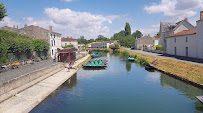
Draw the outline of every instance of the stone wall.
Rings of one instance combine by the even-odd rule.
[[[53,71],[62,67],[64,65],[61,63],[56,63],[58,64],[54,64],[50,66],[43,68],[34,72],[32,72],[28,74],[23,75],[18,77],[6,82],[1,85],[0,86],[0,95],[2,95],[8,92],[24,85],[36,79],[46,75],[47,74]]]

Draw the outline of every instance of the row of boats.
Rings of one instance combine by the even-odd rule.
[[[107,67],[107,60],[97,59],[92,59],[94,60],[90,60],[86,65],[83,65],[83,68],[103,68]]]

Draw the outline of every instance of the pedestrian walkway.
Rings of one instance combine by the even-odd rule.
[[[162,58],[175,60],[185,62],[191,63],[199,65],[202,65],[203,67],[203,60],[193,59],[180,57],[176,57],[167,55],[160,54],[148,52],[140,50],[132,50],[129,48],[123,48],[129,51],[131,51],[145,55],[156,57]]]
[[[63,69],[57,73],[45,79],[29,88],[19,93],[12,97],[1,103],[0,104],[0,113],[26,113],[30,111],[42,101],[55,90],[67,80],[75,73],[79,70],[73,69],[72,68],[69,72],[68,69]],[[88,55],[83,58],[76,61],[74,65],[72,66],[74,67],[78,65],[87,59],[88,59],[89,55]]]

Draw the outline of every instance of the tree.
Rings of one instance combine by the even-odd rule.
[[[143,35],[141,31],[137,30],[131,35],[135,38],[141,38]]]
[[[94,40],[97,41],[108,41],[110,40],[102,35],[98,35],[98,37]]]
[[[135,38],[131,35],[127,35],[129,36],[123,37],[120,39],[120,45],[122,46],[129,47],[134,46],[134,44]]]
[[[150,37],[151,37],[149,33],[147,36]]]
[[[126,22],[125,31],[125,36],[131,35],[131,28],[129,24],[129,23]]]
[[[156,36],[160,36],[160,32],[157,32]]]
[[[7,16],[6,13],[7,11],[5,6],[2,2],[0,5],[0,20],[1,22],[3,18]]]

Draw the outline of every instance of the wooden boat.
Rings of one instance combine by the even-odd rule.
[[[86,65],[83,65],[83,68],[104,68],[108,66],[106,66],[107,62],[108,61],[104,61],[100,59],[98,60],[93,60],[89,61]]]
[[[149,64],[147,65],[145,65],[145,69],[148,70],[154,70],[155,68]]]
[[[136,59],[132,57],[129,57],[128,60],[130,61],[134,61]]]

